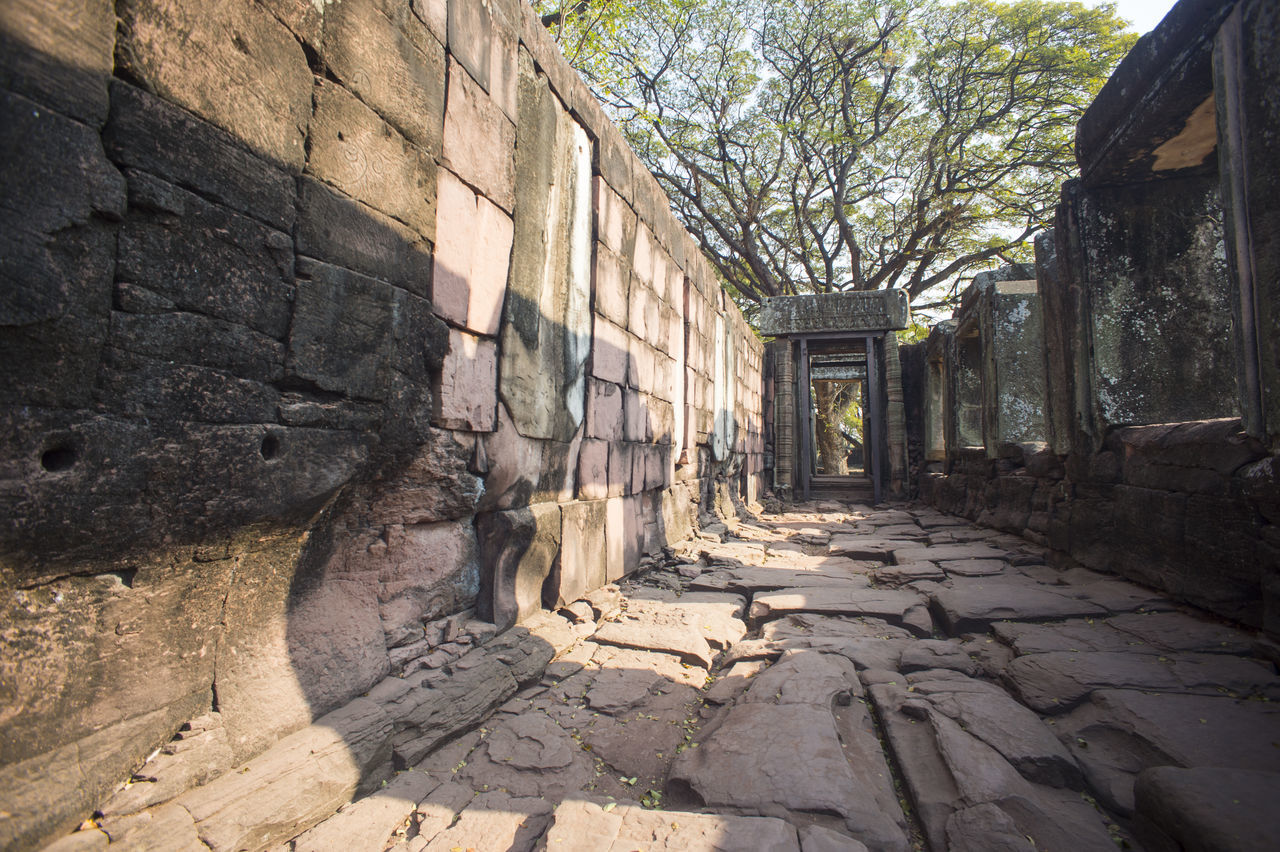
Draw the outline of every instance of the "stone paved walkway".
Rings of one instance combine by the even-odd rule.
[[[540,683],[522,690],[484,724],[292,842],[295,850],[680,850],[1109,850],[1163,834],[1188,848],[1280,849],[1280,689],[1273,646],[1126,582],[1081,570],[1054,571],[1036,546],[914,505],[882,510],[822,502],[706,534],[658,567],[565,608],[559,652]]]

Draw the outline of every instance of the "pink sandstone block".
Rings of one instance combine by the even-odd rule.
[[[609,496],[612,497],[628,494],[630,489],[633,445],[620,442],[614,442],[610,444],[609,467]]]
[[[647,340],[650,335],[646,324],[649,316],[648,306],[653,297],[650,287],[637,275],[632,275],[629,297],[629,309],[627,321],[627,328],[634,336]]]
[[[497,380],[496,343],[450,327],[449,334],[449,350],[442,365],[440,390],[437,396],[436,424],[445,428],[485,432],[495,431],[496,425]]]
[[[621,496],[614,496],[607,501],[606,512],[606,578],[609,583],[618,580],[627,572],[628,568],[625,563],[625,502]]]
[[[624,384],[627,380],[629,355],[629,337],[621,328],[598,315],[593,317],[593,344],[591,356],[592,362],[591,374],[597,378],[618,384]]]
[[[513,236],[513,223],[509,216],[483,196],[477,196],[460,180],[446,169],[440,169],[437,203],[437,242],[433,265],[433,301],[435,312],[443,319],[481,334],[496,335],[500,322]]]
[[[623,436],[623,424],[624,416],[623,391],[618,385],[589,378],[587,384],[586,433],[589,438],[609,440],[620,440]]]
[[[470,296],[468,314],[468,327],[483,334],[496,336],[500,324],[513,238],[513,220],[496,205],[482,196],[477,198],[477,227],[474,253],[472,257]]]
[[[443,146],[443,163],[467,183],[476,188],[504,210],[510,212],[514,203],[514,157],[515,127],[479,84],[475,82],[463,67],[451,58],[448,64],[448,89]]]
[[[586,500],[595,499],[602,499],[608,496],[608,469],[610,445],[608,441],[589,439],[584,439],[579,452],[578,483],[578,498]]]
[[[639,494],[645,490],[645,479],[647,472],[647,447],[643,445],[637,445],[633,447],[631,476],[628,488],[628,494]]]
[[[621,198],[613,191],[601,176],[595,176],[593,180],[593,203],[596,220],[597,236],[615,255],[622,255],[626,249],[625,241],[628,228],[628,219],[634,220],[634,214]]]
[[[437,236],[433,265],[433,288],[432,297],[435,313],[442,318],[460,325],[466,325],[469,300],[473,238],[476,228],[476,195],[448,170],[440,169],[438,175],[436,232]]]
[[[596,243],[596,254],[593,269],[593,306],[595,311],[621,326],[625,326],[628,320],[629,276],[625,271],[621,260],[613,251],[602,243]]]
[[[644,404],[644,399],[640,392],[633,389],[626,389],[623,394],[623,438],[628,441],[641,442],[648,440],[648,413]]]

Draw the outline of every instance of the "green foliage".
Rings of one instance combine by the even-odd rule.
[[[930,327],[913,318],[910,325],[907,329],[895,331],[897,342],[901,345],[906,345],[916,343],[924,340],[928,338],[930,331]]]
[[[668,193],[678,213],[741,302],[786,293],[905,287],[913,298],[931,287],[996,263],[1030,259],[1029,239],[1049,222],[1061,182],[1075,170],[1072,143],[1075,122],[1133,40],[1110,5],[1092,9],[1075,2],[972,0],[683,0],[584,0],[563,7],[555,0],[536,0],[534,7]]]

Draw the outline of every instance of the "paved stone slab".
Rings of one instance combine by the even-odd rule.
[[[928,694],[928,699],[935,709],[957,722],[967,732],[993,748],[1029,781],[1054,787],[1065,787],[1078,790],[1083,788],[1083,776],[1069,752],[1037,715],[999,690],[974,692],[958,688],[954,691],[935,691]],[[963,682],[955,681],[956,687],[963,687]]]
[[[1180,654],[1168,657],[1154,655],[1113,652],[1052,652],[1018,657],[1005,669],[1005,679],[1027,705],[1040,712],[1057,713],[1070,709],[1096,689],[1121,688],[1192,694],[1219,694],[1222,689],[1243,696],[1256,695],[1280,698],[1280,682],[1269,665],[1256,661],[1218,655]]]
[[[917,543],[910,543],[893,549],[894,561],[900,564],[919,561],[929,561],[938,562],[954,560],[985,559],[1007,559],[1009,554],[1006,550],[984,543],[947,544],[930,546],[922,546]]]
[[[782,820],[774,818],[647,810],[630,803],[603,803],[572,798],[556,807],[553,822],[546,835],[546,852],[634,852],[637,848],[650,852],[719,852],[737,849],[767,849],[779,852],[801,852],[795,829]]]
[[[336,849],[359,849],[374,848],[383,842],[441,783],[439,779],[420,771],[408,771],[401,774],[370,796],[346,805],[335,814],[293,841],[294,852],[329,852]]]
[[[1050,588],[1024,583],[990,581],[969,583],[939,590],[931,595],[932,605],[946,631],[953,635],[972,632],[985,632],[992,623],[1003,620],[1024,621],[1036,621],[1107,615],[1107,610],[1088,601],[1070,597]]]
[[[1057,721],[1055,729],[1086,773],[1091,787],[1106,805],[1125,815],[1133,811],[1133,786],[1136,774],[1145,768],[1166,764],[1184,767],[1213,766],[1280,772],[1280,708],[1270,702],[1238,700],[1223,696],[1152,694],[1131,690],[1097,690],[1087,702]]]
[[[849,836],[819,825],[809,825],[800,829],[800,841],[803,852],[867,852],[867,845]]]
[[[501,849],[510,852],[530,852],[549,824],[553,807],[550,803],[538,798],[512,796],[499,792],[479,794],[459,815],[456,823],[430,840],[424,848],[424,852],[450,852],[455,849]]]
[[[699,627],[684,613],[656,609],[634,613],[629,609],[616,620],[601,625],[594,635],[594,641],[603,644],[669,653],[708,669],[714,660],[715,654]]]
[[[757,622],[770,620],[786,614],[799,612],[834,615],[871,616],[901,622],[905,613],[924,599],[914,592],[897,590],[861,589],[842,587],[812,587],[755,595],[750,610],[750,617]]]
[[[1170,767],[1148,769],[1139,777],[1137,788],[1137,834],[1147,849],[1205,849],[1259,852],[1275,849],[1280,833],[1280,811],[1275,805],[1280,799],[1280,774],[1218,768],[1181,769]]]
[[[970,577],[990,576],[1002,573],[1008,569],[1008,563],[999,559],[963,559],[961,560],[947,560],[938,563],[939,567],[949,574]]]
[[[738,703],[815,704],[829,707],[835,704],[848,705],[854,697],[862,695],[862,687],[853,664],[843,656],[821,653],[814,650],[795,650],[786,652],[778,662],[754,677],[748,690]]]
[[[889,561],[897,549],[910,547],[919,549],[919,544],[915,542],[892,539],[873,534],[835,535],[828,544],[828,552],[833,555],[844,556],[856,559],[876,560],[883,562]]]
[[[768,667],[768,662],[764,660],[744,660],[731,664],[704,694],[704,699],[709,703],[719,705],[731,703],[749,687],[753,678]]]
[[[991,630],[999,640],[1015,650],[1019,654],[1033,654],[1060,651],[1076,652],[1097,651],[1142,651],[1144,646],[1139,639],[1111,628],[1107,621],[1099,619],[1074,619],[1061,622],[1042,624],[1011,622],[998,622],[991,625]]]
[[[902,565],[887,565],[874,570],[873,576],[877,584],[893,587],[898,587],[911,583],[923,581],[942,581],[947,577],[938,566],[931,562],[915,562]]]
[[[978,666],[957,640],[934,640],[922,639],[909,644],[902,653],[898,669],[905,673],[925,670],[942,669],[952,670],[971,676],[977,673]]]
[[[866,574],[846,574],[834,571],[777,568],[761,566],[716,570],[703,574],[691,582],[689,588],[694,590],[729,591],[750,594],[754,592],[813,586],[846,586],[850,588],[866,588],[871,584]]]
[[[875,794],[876,790],[860,780],[845,757],[835,719],[827,708],[808,704],[751,703],[730,707],[722,723],[694,749],[687,750],[673,763],[671,780],[685,786],[709,806],[736,808],[755,813],[781,808],[791,811],[838,813],[858,838],[874,849],[908,849],[906,837],[897,821],[888,817],[885,805]]]
[[[1255,642],[1249,634],[1239,629],[1204,618],[1200,618],[1180,612],[1120,615],[1106,620],[1107,625],[1150,645],[1169,650],[1194,651],[1206,653],[1251,654]]]
[[[1020,775],[997,751],[964,730],[955,721],[936,712],[928,714],[940,752],[958,787],[961,802],[997,805],[1018,828],[1021,834],[1031,839],[1035,848],[1110,851],[1116,846],[1105,827],[1100,814],[1071,791],[1058,791],[1032,784]]]

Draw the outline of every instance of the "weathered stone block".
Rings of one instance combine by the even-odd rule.
[[[611,187],[604,177],[598,175],[593,178],[593,200],[597,238],[615,255],[621,257],[628,253],[635,239],[636,218],[634,213]]]
[[[632,459],[634,445],[620,442],[616,442],[610,445],[608,479],[608,493],[611,498],[631,493]]]
[[[486,88],[494,102],[513,123],[518,119],[518,80],[521,7],[523,3],[510,0],[495,0],[490,5],[493,21],[493,40],[490,52],[489,81]]]
[[[522,70],[516,177],[521,203],[516,211],[511,271],[502,332],[502,395],[522,435],[566,442],[576,433],[584,415],[584,373],[591,340],[590,282],[591,240],[590,140],[582,129],[559,107],[544,81],[529,68]]]
[[[502,630],[539,611],[543,605],[543,584],[552,572],[559,554],[561,538],[561,508],[557,504],[541,503],[519,509],[476,516],[481,560],[481,589],[477,604],[477,615],[492,622]]]
[[[480,86],[455,61],[449,64],[449,87],[444,130],[443,162],[464,181],[473,186],[504,210],[511,212],[513,207],[515,174],[514,155],[517,134],[512,123]],[[466,6],[479,4],[458,4]]]
[[[499,401],[497,431],[485,438],[484,449],[490,468],[485,480],[485,491],[481,504],[481,510],[517,508],[531,503],[548,501],[563,502],[573,499],[574,484],[583,429],[579,429],[569,441],[563,442],[528,438],[520,434],[505,404]]]
[[[293,291],[293,242],[288,235],[140,172],[129,173],[131,209],[120,229],[117,268],[118,277],[154,292],[178,310],[192,311],[247,327],[282,341],[289,329]]]
[[[491,10],[491,0],[470,0],[466,2],[448,2],[448,39],[450,51],[453,57],[486,92],[490,90],[490,77],[494,47],[494,22]]]
[[[626,492],[629,495],[636,495],[642,493],[646,487],[646,479],[648,472],[648,455],[650,447],[643,444],[632,444],[631,449],[631,473]]]
[[[292,374],[314,383],[322,389],[364,399],[385,399],[386,370],[391,354],[398,303],[402,298],[395,289],[383,282],[331,265],[303,259],[300,263],[296,314],[289,338],[289,367]]]
[[[624,391],[617,385],[592,379],[587,379],[587,402],[586,437],[613,441],[622,439],[624,419],[623,410]]]
[[[557,607],[567,605],[590,591],[607,584],[607,555],[604,543],[607,518],[607,502],[602,500],[564,504],[561,508],[563,521],[563,530],[558,570],[553,576]],[[551,594],[547,595],[549,606]]]
[[[651,428],[644,396],[638,391],[628,388],[623,394],[623,438],[628,441],[637,442],[649,441],[651,435]]]
[[[325,11],[324,48],[325,62],[342,84],[383,117],[405,137],[434,158],[441,154],[444,113],[445,79],[445,58],[443,45],[430,34],[425,23],[412,13],[408,4],[383,0],[343,0]]]
[[[644,341],[635,337],[629,337],[629,355],[628,386],[649,393],[653,391],[656,367],[657,353]]]
[[[502,210],[481,196],[477,196],[448,170],[440,170],[439,175],[439,192],[437,208],[437,241],[434,259],[433,300],[438,315],[478,333],[493,336],[498,332],[506,286],[513,231],[512,221]]]
[[[299,254],[351,269],[382,280],[421,296],[429,296],[431,291],[432,259],[431,245],[420,234],[388,216],[344,195],[305,175],[299,181],[297,248]]]
[[[242,380],[221,369],[179,363],[166,359],[139,356],[125,351],[108,348],[104,350],[98,376],[96,394],[102,404],[123,415],[161,422],[190,420],[212,423],[261,423],[275,421],[281,395],[275,388],[257,381]]]
[[[587,439],[582,442],[579,457],[577,495],[580,499],[593,500],[603,499],[608,496],[608,482],[609,442],[601,440]]]
[[[107,0],[16,0],[0,7],[0,88],[22,95],[52,109],[95,127],[100,126],[107,114],[107,84],[112,74],[116,24],[112,3]]]
[[[669,455],[670,451],[669,447],[661,445],[648,445],[644,446],[645,465],[644,486],[646,490],[665,488],[669,483]]]
[[[312,100],[312,75],[302,48],[291,32],[259,4],[248,0],[218,0],[195,7],[177,0],[125,0],[116,7],[121,23],[121,43],[115,55],[122,70],[157,94],[184,107],[231,133],[254,153],[297,174],[304,163],[304,147]],[[226,38],[227,32],[235,32],[236,39]]]
[[[225,369],[240,377],[266,382],[278,381],[284,374],[285,347],[278,341],[242,326],[192,313],[178,312],[135,314],[113,312],[111,318],[110,344],[123,350],[145,356]]]
[[[593,319],[593,339],[591,351],[591,374],[597,378],[621,385],[627,381],[629,366],[629,349],[630,345],[628,335],[618,326],[596,315]]]
[[[0,401],[66,407],[87,403],[99,350],[106,335],[114,266],[114,233],[100,217],[118,218],[125,209],[125,182],[104,156],[97,133],[21,97],[0,92],[0,145],[6,153],[0,160],[0,185],[6,186],[6,202],[0,212],[0,350],[0,357],[7,366],[0,378]]]
[[[606,501],[605,536],[606,578],[607,582],[614,582],[626,574],[632,566],[626,562],[625,534],[626,530],[626,505],[622,496],[612,496]]]
[[[436,192],[436,167],[424,154],[346,90],[329,81],[322,81],[315,89],[316,108],[311,127],[307,172],[336,187],[349,196],[400,220],[431,240],[434,236]]]
[[[622,261],[611,249],[601,243],[597,243],[593,279],[593,305],[596,312],[622,327],[627,326],[630,310],[628,306],[630,286],[630,276],[626,271]]]
[[[1088,247],[1085,273],[1089,282],[1093,347],[1093,383],[1099,426],[1176,422],[1238,415],[1239,404],[1230,348],[1231,315],[1217,180],[1209,176],[1147,182],[1122,189],[1095,189],[1081,196],[1081,238]]]
[[[111,110],[103,135],[104,146],[116,165],[136,168],[183,187],[286,232],[291,229],[295,219],[295,192],[293,179],[284,169],[246,151],[242,141],[221,129],[138,88],[118,80],[111,83]]]
[[[377,569],[377,596],[379,613],[388,648],[399,646],[423,637],[423,623],[472,606],[479,589],[479,571],[474,527],[467,521],[422,524],[394,525],[386,530],[384,546],[368,549],[364,561]],[[360,570],[360,566],[349,561],[344,567],[346,573]]]
[[[449,332],[449,349],[442,368],[440,389],[436,399],[435,423],[446,428],[490,432],[496,429],[497,354],[494,342],[451,328]]]

